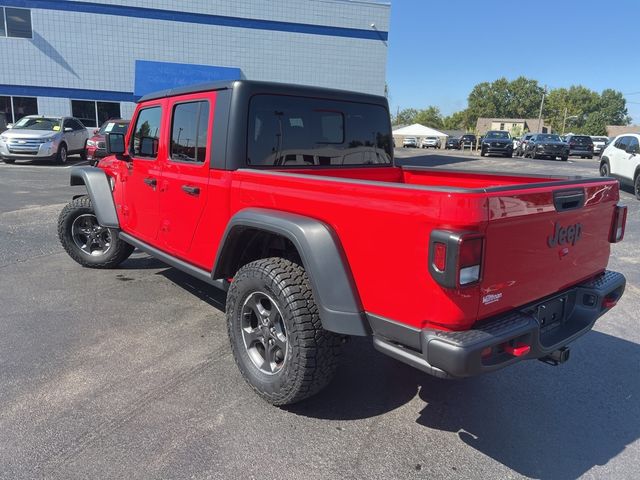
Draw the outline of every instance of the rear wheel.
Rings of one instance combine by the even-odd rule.
[[[609,165],[607,162],[603,162],[600,167],[600,175],[603,177],[608,177],[610,173],[610,170]]]
[[[273,257],[255,261],[243,266],[235,275],[227,296],[226,312],[229,337],[234,358],[243,377],[257,394],[273,405],[285,405],[295,403],[313,395],[326,386],[332,379],[337,366],[341,340],[339,336],[323,329],[307,275],[303,267],[283,258]]]
[[[637,199],[640,200],[640,174],[637,174],[634,181],[634,188],[635,194]]]
[[[99,225],[93,209],[89,196],[83,196],[75,199],[64,207],[59,217],[58,224],[58,234],[60,242],[70,257],[82,266],[94,268],[114,268],[131,255],[134,247],[120,239],[116,230]]]

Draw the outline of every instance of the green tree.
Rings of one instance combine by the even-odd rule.
[[[463,110],[461,111],[455,112],[448,116],[443,118],[442,128],[448,130],[465,130],[469,129],[473,127],[472,123],[469,118],[469,114],[467,110]]]
[[[437,107],[433,106],[428,107],[419,111],[415,118],[413,123],[419,123],[423,125],[428,126],[432,128],[442,128],[443,120],[442,115],[440,111]]]
[[[628,125],[631,121],[626,106],[626,100],[621,92],[611,89],[604,89],[600,95],[600,109],[608,125]]]
[[[590,135],[594,135],[605,136],[607,135],[606,125],[611,124],[607,122],[607,114],[603,111],[596,111],[588,114],[584,122],[582,127],[578,133],[582,133]]]
[[[412,108],[408,108],[400,111],[398,113],[393,119],[393,125],[406,125],[416,123],[415,120],[419,112],[417,109]]]
[[[482,82],[474,87],[468,97],[468,113],[469,121],[474,124],[479,117],[513,118],[529,118],[537,116],[543,90],[536,80],[519,77],[514,80],[510,81],[503,77],[491,82]]]

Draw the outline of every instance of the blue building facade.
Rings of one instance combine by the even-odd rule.
[[[215,80],[241,78],[321,86],[380,94],[384,92],[390,5],[373,1],[325,0],[166,0],[106,0],[101,3],[67,0],[0,0],[0,50],[3,63],[0,73],[0,116],[10,123],[27,114],[72,115],[82,119],[87,127],[95,127],[108,118],[131,116],[136,98],[154,90]]]

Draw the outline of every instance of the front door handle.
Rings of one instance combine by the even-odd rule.
[[[155,189],[156,185],[157,185],[157,181],[155,178],[147,177],[148,178],[144,178],[144,183],[149,186]]]
[[[182,185],[182,190],[188,194],[191,195],[197,196],[200,192],[200,188],[198,187],[187,185]]]

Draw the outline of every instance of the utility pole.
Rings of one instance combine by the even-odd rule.
[[[567,117],[568,109],[566,106],[564,110],[563,124],[562,131],[562,135],[564,135],[565,131],[566,121]]]
[[[541,125],[544,102],[547,91],[547,86],[545,85],[540,106],[538,121],[538,133],[542,133],[542,125]]]

